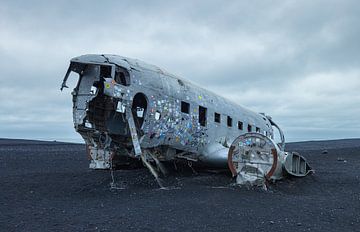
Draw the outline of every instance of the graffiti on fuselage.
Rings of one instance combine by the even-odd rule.
[[[163,100],[157,100],[157,97],[152,95],[149,98],[150,107],[149,122],[145,125],[144,130],[148,137],[148,141],[152,143],[167,144],[196,147],[202,147],[206,145],[208,136],[206,132],[207,128],[200,125],[198,116],[197,116],[196,112],[187,114],[181,112],[180,107],[180,100],[176,100],[164,95],[158,98]],[[160,114],[160,118],[156,121],[156,114]]]

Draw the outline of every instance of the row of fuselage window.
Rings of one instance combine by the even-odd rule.
[[[207,108],[200,106],[199,107],[199,121],[200,125],[205,127],[207,122]],[[190,113],[190,104],[186,102],[182,101],[181,102],[181,112],[188,114]],[[214,112],[214,122],[221,124],[221,115],[220,113]],[[232,127],[233,125],[233,121],[232,117],[228,116],[227,117],[227,125],[228,127]],[[240,121],[239,120],[237,124],[239,130],[243,130],[244,124],[244,123]],[[248,132],[251,132],[252,130],[252,125],[248,124],[247,128]],[[260,128],[258,127],[256,127],[256,132],[260,133]]]

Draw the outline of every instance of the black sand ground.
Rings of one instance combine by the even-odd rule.
[[[250,189],[231,186],[232,181],[229,175],[225,173],[216,174],[202,171],[198,174],[175,174],[165,179],[165,185],[176,187],[171,190],[159,190],[152,177],[146,169],[115,171],[116,184],[125,188],[121,190],[110,190],[109,185],[111,181],[110,172],[89,170],[84,145],[60,143],[2,139],[0,143],[0,231],[270,231],[360,231],[360,139],[317,142],[306,142],[289,144],[286,150],[296,150],[305,156],[317,172],[313,175],[299,179],[294,178],[281,181],[271,186],[270,191],[265,192],[259,189]],[[324,149],[328,150],[328,154],[321,154]]]

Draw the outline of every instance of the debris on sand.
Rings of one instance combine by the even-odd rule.
[[[346,163],[347,162],[344,158],[340,157],[338,157],[337,160],[338,161]]]

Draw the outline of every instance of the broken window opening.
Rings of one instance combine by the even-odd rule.
[[[243,122],[239,121],[238,122],[238,128],[239,130],[243,130]]]
[[[248,129],[247,127],[249,133],[250,132],[252,131],[252,127],[249,123],[248,125]]]
[[[221,115],[220,114],[215,112],[214,115],[214,121],[218,123],[221,123]]]
[[[130,86],[130,77],[128,73],[126,71],[122,70],[116,70],[115,75],[115,82],[121,85],[126,86]]]
[[[112,66],[105,65],[101,65],[100,68],[100,77],[107,78],[111,78],[111,70]]]
[[[227,125],[228,127],[232,127],[232,118],[229,116],[227,116]]]
[[[199,107],[199,122],[201,126],[206,126],[206,116],[207,108],[200,106]]]
[[[190,110],[190,104],[186,102],[182,101],[181,102],[181,112],[188,114],[189,114]]]

